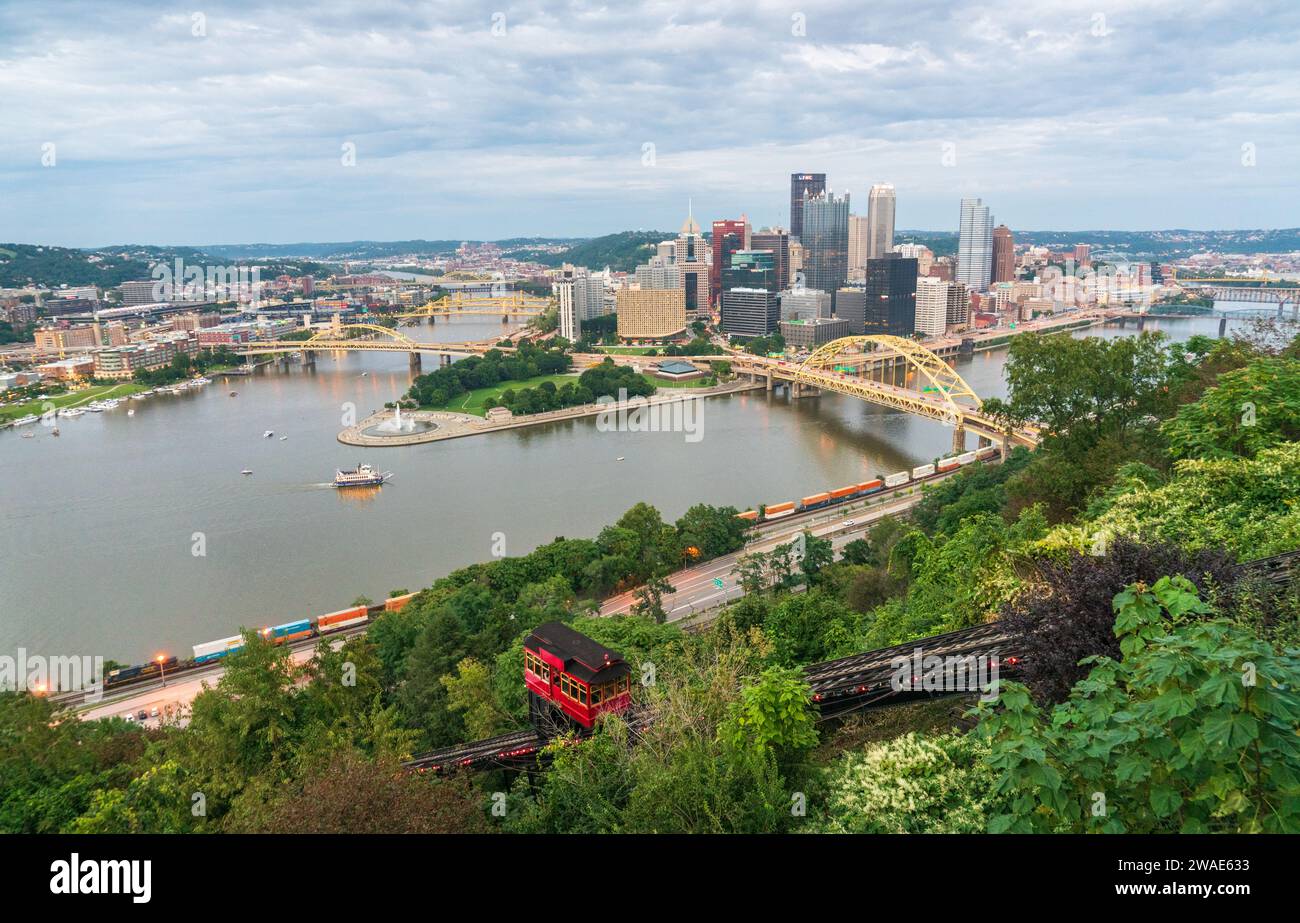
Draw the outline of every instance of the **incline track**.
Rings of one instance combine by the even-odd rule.
[[[929,695],[920,689],[898,690],[890,682],[897,671],[896,658],[912,659],[914,652],[942,658],[984,657],[998,664],[999,675],[1014,674],[1020,659],[1005,647],[1014,639],[997,621],[808,666],[803,669],[815,702],[824,717],[833,717],[861,709],[880,707]],[[421,753],[404,765],[419,772],[446,772],[458,769],[481,769],[535,764],[538,754],[550,740],[531,728],[471,743]],[[1237,569],[1279,584],[1291,583],[1300,573],[1300,550],[1238,564]],[[642,720],[633,714],[628,722],[638,725]],[[921,677],[912,677],[913,684],[919,684]]]

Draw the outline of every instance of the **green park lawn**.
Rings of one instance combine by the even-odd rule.
[[[475,389],[457,397],[441,409],[480,416],[485,416],[487,410],[499,403],[498,399],[501,393],[510,389],[518,391],[538,386],[545,382],[552,382],[558,388],[568,381],[576,381],[578,376],[573,374],[553,374],[539,376],[527,379],[503,382],[488,387]]]
[[[0,422],[6,422],[30,414],[41,414],[47,409],[46,405],[50,404],[59,409],[70,407],[81,406],[95,400],[124,397],[149,389],[131,381],[113,385],[95,385],[83,390],[53,395],[43,399],[35,399],[11,405],[0,406]]]

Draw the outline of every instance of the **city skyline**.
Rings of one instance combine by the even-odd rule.
[[[1300,32],[1300,11],[1280,3],[1264,4],[1270,30],[1261,33],[1224,5],[1192,10],[1155,2],[1137,10],[1094,13],[1065,4],[1030,21],[1010,2],[963,9],[899,7],[889,35],[874,34],[849,3],[796,13],[764,5],[727,4],[673,13],[654,4],[609,10],[579,8],[562,18],[528,5],[499,14],[469,4],[436,10],[405,3],[363,12],[332,4],[275,9],[221,3],[195,15],[158,4],[52,4],[35,8],[4,2],[0,7],[0,87],[7,99],[0,144],[0,239],[55,245],[277,243],[318,240],[497,239],[519,236],[590,237],[625,229],[675,227],[688,195],[703,219],[747,213],[754,228],[788,222],[789,174],[814,169],[863,201],[873,183],[894,182],[900,195],[896,227],[954,231],[955,204],[971,196],[997,203],[998,218],[1017,230],[1287,227],[1295,224],[1299,92],[1286,52]],[[704,98],[686,59],[720,72],[731,93]],[[351,144],[356,166],[342,165]]]

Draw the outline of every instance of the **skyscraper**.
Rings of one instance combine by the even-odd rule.
[[[824,192],[826,187],[826,175],[822,173],[793,173],[791,177],[791,192],[790,233],[792,237],[802,240],[803,228],[803,201],[806,195],[818,195]]]
[[[1006,225],[1000,225],[993,230],[992,264],[992,279],[993,283],[1015,281],[1015,267],[1014,244],[1011,232]]]
[[[750,225],[743,214],[739,220],[725,219],[712,222],[712,263],[710,273],[710,282],[711,302],[716,305],[719,301],[722,271],[731,266],[731,255],[738,251],[749,249]]]
[[[868,260],[866,272],[865,299],[865,329],[867,334],[885,334],[906,337],[915,333],[917,285],[917,259],[903,257],[891,252],[880,258]]]
[[[769,250],[773,253],[778,292],[789,288],[790,276],[790,234],[782,228],[769,228],[758,232],[751,234],[751,248],[755,250]]]
[[[892,250],[895,222],[895,210],[896,202],[895,189],[892,184],[876,184],[871,187],[868,200],[867,259],[880,258]]]
[[[917,333],[934,336],[942,335],[950,328],[963,326],[969,322],[969,298],[965,285],[945,281],[932,277],[922,277],[917,279],[915,327]]]
[[[684,294],[687,314],[692,314],[707,309],[710,303],[709,290],[710,276],[706,253],[706,245],[698,224],[693,217],[693,208],[688,206],[688,216],[679,233],[675,248],[675,262],[680,274],[680,280]]]
[[[868,256],[868,223],[866,217],[851,214],[849,218],[848,269],[850,277],[860,274],[865,268],[866,260]]]
[[[723,292],[721,314],[721,330],[729,336],[757,337],[765,336],[777,330],[780,317],[780,305],[776,294],[766,289],[734,288]]]
[[[804,249],[803,271],[806,286],[830,293],[843,286],[847,280],[848,221],[850,202],[849,194],[837,197],[829,191],[803,200],[803,233],[800,238]]]
[[[960,227],[956,280],[972,290],[981,291],[988,289],[992,273],[992,218],[988,206],[983,205],[980,198],[961,200]]]
[[[566,272],[553,282],[553,287],[557,300],[558,335],[572,342],[581,338],[581,310],[576,297],[576,280],[571,272]]]

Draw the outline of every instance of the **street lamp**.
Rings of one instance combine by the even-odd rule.
[[[165,659],[164,655],[160,653],[155,658],[160,667],[160,673],[162,682],[161,684],[164,689],[166,684],[165,675]]]

